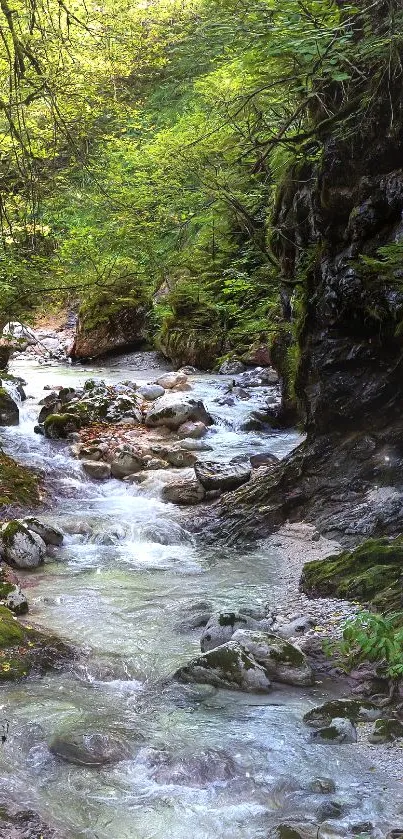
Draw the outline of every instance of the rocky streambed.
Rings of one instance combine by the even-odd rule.
[[[403,828],[402,762],[399,737],[387,745],[369,742],[377,718],[385,713],[361,696],[351,706],[338,700],[364,681],[347,682],[336,666],[325,666],[320,637],[339,634],[341,621],[356,610],[352,603],[327,599],[311,601],[297,590],[303,564],[338,551],[338,545],[321,538],[313,526],[292,524],[246,553],[241,541],[226,548],[224,538],[211,546],[193,528],[195,503],[199,517],[215,497],[267,470],[299,443],[298,433],[270,432],[264,416],[279,398],[275,377],[247,372],[250,380],[185,372],[172,388],[154,356],[135,354],[100,368],[39,367],[35,362],[20,362],[13,371],[25,378],[27,399],[19,405],[19,424],[3,431],[7,452],[40,471],[51,496],[38,518],[51,530],[41,532],[29,519],[0,534],[7,567],[15,567],[30,610],[17,626],[25,634],[43,631],[65,643],[66,656],[51,668],[34,669],[30,678],[11,680],[3,669],[1,708],[0,786],[8,814],[0,812],[0,835],[78,839],[168,839],[181,837],[235,839],[366,836],[384,837]],[[36,533],[30,569],[20,562],[21,530]],[[18,601],[18,585],[11,579],[14,601]],[[313,710],[329,701],[338,701],[319,712]]]

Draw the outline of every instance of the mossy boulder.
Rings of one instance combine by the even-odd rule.
[[[264,669],[268,676],[275,681],[296,686],[311,686],[314,682],[314,677],[312,669],[308,663],[304,653],[288,641],[269,632],[240,629],[234,633],[232,640],[240,644],[246,652],[252,656]]]
[[[0,605],[9,608],[14,614],[21,615],[28,612],[28,602],[10,568],[6,565],[0,564]]]
[[[218,687],[249,692],[268,692],[270,688],[270,682],[264,669],[256,661],[241,645],[233,640],[194,659],[182,667],[176,672],[174,677],[180,681],[207,684]]]
[[[127,744],[117,735],[100,732],[72,732],[55,735],[49,743],[49,750],[57,757],[67,762],[81,766],[98,767],[108,764],[112,764],[130,758],[131,752]]]
[[[371,605],[380,611],[403,610],[403,535],[391,540],[387,538],[369,539],[354,550],[320,560],[312,561],[304,565],[300,586],[303,591],[313,597],[332,596],[344,599],[357,600],[366,605]]]
[[[150,301],[139,293],[138,298],[129,304],[126,290],[124,301],[120,298],[116,288],[116,294],[106,296],[102,293],[81,307],[75,338],[69,353],[70,357],[76,360],[83,360],[117,353],[125,350],[139,348],[144,345],[148,338],[148,316],[150,309]]]
[[[34,506],[38,504],[40,500],[41,483],[37,474],[18,463],[0,451],[0,509],[3,505],[8,507],[11,505],[18,507],[28,506]]]
[[[58,414],[51,414],[47,416],[44,422],[44,432],[46,437],[52,439],[65,439],[70,433],[78,431],[82,424],[80,417],[70,411],[66,413]]]
[[[51,669],[57,669],[63,664],[72,659],[74,655],[73,650],[57,637],[47,635],[28,625],[20,623],[8,608],[0,605],[0,682],[20,679],[32,673],[40,675]]]
[[[339,699],[329,701],[320,706],[313,708],[304,715],[304,722],[311,727],[318,728],[329,726],[333,718],[340,718],[347,719],[355,723],[361,721],[375,720],[380,710],[371,702],[359,699]]]
[[[32,569],[38,567],[44,560],[46,552],[46,545],[43,539],[37,533],[32,531],[23,523],[16,520],[12,520],[2,526],[0,533],[1,546],[5,561],[12,566],[24,569]]]
[[[397,719],[393,718],[394,719],[380,719],[376,720],[373,730],[368,740],[373,744],[391,742],[403,738],[403,723]]]
[[[4,387],[0,387],[0,426],[13,426],[19,424],[19,409],[17,403],[12,398],[8,392]]]
[[[357,733],[354,725],[350,720],[343,718],[334,718],[329,725],[312,732],[310,739],[314,742],[324,745],[356,743],[357,741]]]

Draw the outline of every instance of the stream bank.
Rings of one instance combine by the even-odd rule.
[[[96,483],[86,476],[79,460],[72,457],[66,442],[50,440],[34,433],[44,386],[75,386],[97,376],[112,384],[129,378],[143,384],[156,379],[163,370],[148,367],[150,356],[135,355],[102,367],[80,368],[15,366],[27,382],[28,401],[21,407],[20,425],[3,431],[7,452],[42,471],[54,495],[43,518],[64,530],[64,544],[35,571],[18,573],[30,604],[30,619],[82,649],[81,658],[63,671],[2,687],[2,715],[10,727],[0,753],[0,773],[3,795],[20,807],[33,811],[69,839],[135,839],[143,837],[212,839],[262,839],[276,834],[276,825],[300,821],[324,838],[349,835],[365,823],[371,836],[380,837],[400,825],[403,802],[398,778],[403,775],[398,749],[393,749],[393,775],[383,750],[360,742],[342,745],[313,743],[302,718],[307,710],[340,694],[340,684],[333,680],[298,689],[275,683],[267,695],[218,690],[205,685],[183,685],[168,678],[199,652],[201,629],[183,626],[193,609],[211,612],[272,609],[288,619],[308,612],[325,630],[352,607],[332,601],[309,601],[296,590],[302,562],[332,553],[338,546],[318,537],[313,528],[289,528],[245,552],[242,543],[224,548],[221,541],[207,547],[192,531],[192,515],[159,499],[163,481],[157,470],[142,486],[114,479]],[[206,436],[213,449],[204,456],[226,463],[236,456],[269,450],[282,459],[300,440],[298,433],[241,431],[251,406],[246,399],[220,405],[225,379],[209,375],[191,376],[192,395],[202,399],[216,421]],[[55,736],[76,736],[93,731],[123,743],[123,761],[95,768],[64,762],[48,748]],[[326,792],[318,792],[317,778],[331,778]]]

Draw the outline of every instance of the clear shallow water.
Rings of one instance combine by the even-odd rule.
[[[32,432],[44,384],[78,383],[94,374],[113,382],[124,379],[153,380],[157,371],[138,369],[138,355],[121,369],[116,361],[109,369],[25,367],[16,371],[28,381],[27,393],[35,396],[23,406],[20,426],[5,432],[7,449],[24,462],[39,466],[54,476],[54,508],[48,518],[66,530],[65,546],[39,572],[19,576],[30,601],[30,618],[82,646],[88,653],[71,671],[3,689],[0,696],[1,717],[10,721],[9,738],[0,751],[0,790],[19,804],[38,810],[45,820],[62,826],[71,839],[267,839],[272,823],[286,816],[313,815],[319,803],[305,792],[308,782],[316,776],[334,777],[346,809],[345,824],[375,818],[378,824],[400,823],[395,813],[402,807],[400,786],[372,768],[354,746],[328,747],[312,746],[301,720],[303,712],[326,696],[320,686],[309,691],[276,690],[264,697],[172,684],[165,678],[199,649],[199,631],[184,634],[180,624],[189,606],[206,600],[214,609],[279,602],[282,595],[281,579],[285,561],[280,552],[262,546],[245,556],[241,550],[200,549],[191,532],[186,514],[160,502],[158,477],[145,489],[113,480],[102,485],[87,480],[64,444],[50,443]],[[218,423],[207,438],[215,450],[205,456],[230,460],[234,455],[268,450],[282,457],[298,442],[297,434],[245,434],[238,429],[254,405],[240,401],[235,407],[219,406],[214,400],[222,394],[223,379],[206,375],[193,381],[194,391],[215,415]],[[66,764],[50,755],[46,743],[53,734],[63,731],[103,731],[120,735],[130,747],[131,758],[100,770]],[[258,392],[253,400],[262,403]]]

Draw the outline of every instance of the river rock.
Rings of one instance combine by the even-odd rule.
[[[14,426],[19,424],[19,409],[17,404],[4,387],[0,387],[0,426]]]
[[[275,832],[269,835],[274,839],[317,839],[318,827],[316,823],[307,821],[289,820],[276,825]]]
[[[403,722],[395,718],[389,719],[377,719],[373,729],[369,737],[369,742],[374,744],[392,742],[403,737]]]
[[[131,755],[129,748],[119,737],[111,734],[96,732],[64,734],[55,735],[49,743],[49,749],[51,753],[69,763],[91,767],[98,767],[128,759]]]
[[[165,446],[159,444],[151,446],[151,451],[157,456],[168,462],[172,466],[176,468],[185,468],[192,467],[197,461],[197,457],[193,452],[188,450],[181,445]]]
[[[181,440],[181,448],[190,451],[195,451],[199,452],[208,451],[212,451],[213,447],[208,444],[202,439],[185,438]]]
[[[176,394],[167,394],[151,404],[146,415],[145,424],[149,427],[156,427],[165,426],[172,430],[176,430],[184,423],[188,421],[202,422],[206,425],[210,425],[214,422],[206,410],[202,401],[183,396],[181,400]]]
[[[162,500],[168,502],[180,505],[194,505],[200,503],[205,497],[205,491],[202,485],[195,479],[189,478],[185,478],[168,484],[162,488],[161,495]]]
[[[244,613],[227,611],[229,612],[221,612],[210,616],[205,628],[202,634],[200,644],[202,652],[206,652],[224,644],[230,640],[238,629],[258,629],[262,627],[262,624],[252,617]]]
[[[275,631],[284,638],[290,638],[296,636],[301,636],[316,626],[316,620],[308,616],[303,616],[281,626]]]
[[[222,750],[214,749],[208,749],[201,754],[183,755],[179,757],[160,752],[154,756],[155,767],[152,771],[152,777],[158,784],[171,784],[203,789],[208,785],[216,783],[222,784],[236,777],[238,773],[236,765],[231,756]]]
[[[235,489],[248,481],[251,476],[251,467],[250,463],[223,464],[210,461],[206,461],[195,464],[195,473],[197,478],[207,491],[214,490],[227,491]]]
[[[143,470],[144,464],[141,451],[130,446],[125,446],[118,450],[117,453],[111,463],[111,473],[114,478],[123,478]]]
[[[164,387],[160,385],[156,384],[150,384],[139,387],[138,392],[146,401],[154,401],[164,395],[165,391]]]
[[[167,372],[161,376],[156,380],[156,384],[165,389],[171,390],[186,391],[192,389],[188,381],[187,375],[181,372]]]
[[[262,466],[268,466],[273,467],[277,466],[280,462],[279,458],[269,452],[264,452],[256,454],[250,456],[250,462],[253,469],[259,468]]]
[[[206,434],[207,428],[203,422],[186,422],[181,425],[178,429],[177,433],[179,438],[189,438],[198,440]]]
[[[33,532],[20,522],[16,521],[11,521],[1,527],[0,536],[3,548],[5,561],[11,565],[23,569],[30,569],[38,567],[43,562],[46,552],[46,545],[44,541],[37,533]]]
[[[82,461],[82,466],[87,475],[92,478],[96,480],[108,480],[111,476],[111,466],[107,463],[99,461],[86,460]]]
[[[305,654],[288,642],[269,632],[242,629],[236,631],[233,636],[233,640],[239,644],[260,664],[271,679],[278,682],[298,686],[310,686],[315,683],[312,668],[308,663]]]
[[[229,642],[206,653],[194,659],[175,673],[175,678],[182,681],[210,684],[215,687],[219,687],[250,692],[268,692],[270,688],[270,682],[264,669],[245,650],[241,645],[234,641]]]
[[[273,368],[267,367],[265,368],[261,367],[257,367],[254,369],[248,370],[238,375],[235,381],[235,385],[239,387],[261,387],[265,385],[276,385],[279,381],[279,375]]]
[[[221,365],[218,372],[222,375],[237,375],[242,373],[246,370],[246,366],[241,361],[228,359]]]
[[[25,517],[19,521],[27,527],[31,531],[38,534],[42,538],[46,545],[60,546],[63,542],[63,532],[58,528],[52,525],[47,524],[33,517]]]
[[[321,777],[319,777],[312,780],[309,784],[308,788],[310,792],[317,794],[332,794],[336,792],[336,785],[333,779]]]
[[[311,741],[325,745],[346,744],[357,743],[357,732],[355,727],[350,720],[342,718],[334,718],[330,723],[330,725],[319,729],[311,733]]]
[[[325,727],[330,725],[332,719],[336,718],[344,718],[354,722],[363,721],[376,720],[379,715],[379,709],[372,703],[368,701],[357,699],[339,699],[326,702],[320,706],[312,709],[305,714],[303,718],[306,724],[315,728]]]
[[[43,425],[45,437],[55,440],[60,439],[65,439],[70,433],[78,431],[81,426],[81,421],[79,417],[69,412],[59,414],[57,413],[48,415]]]

